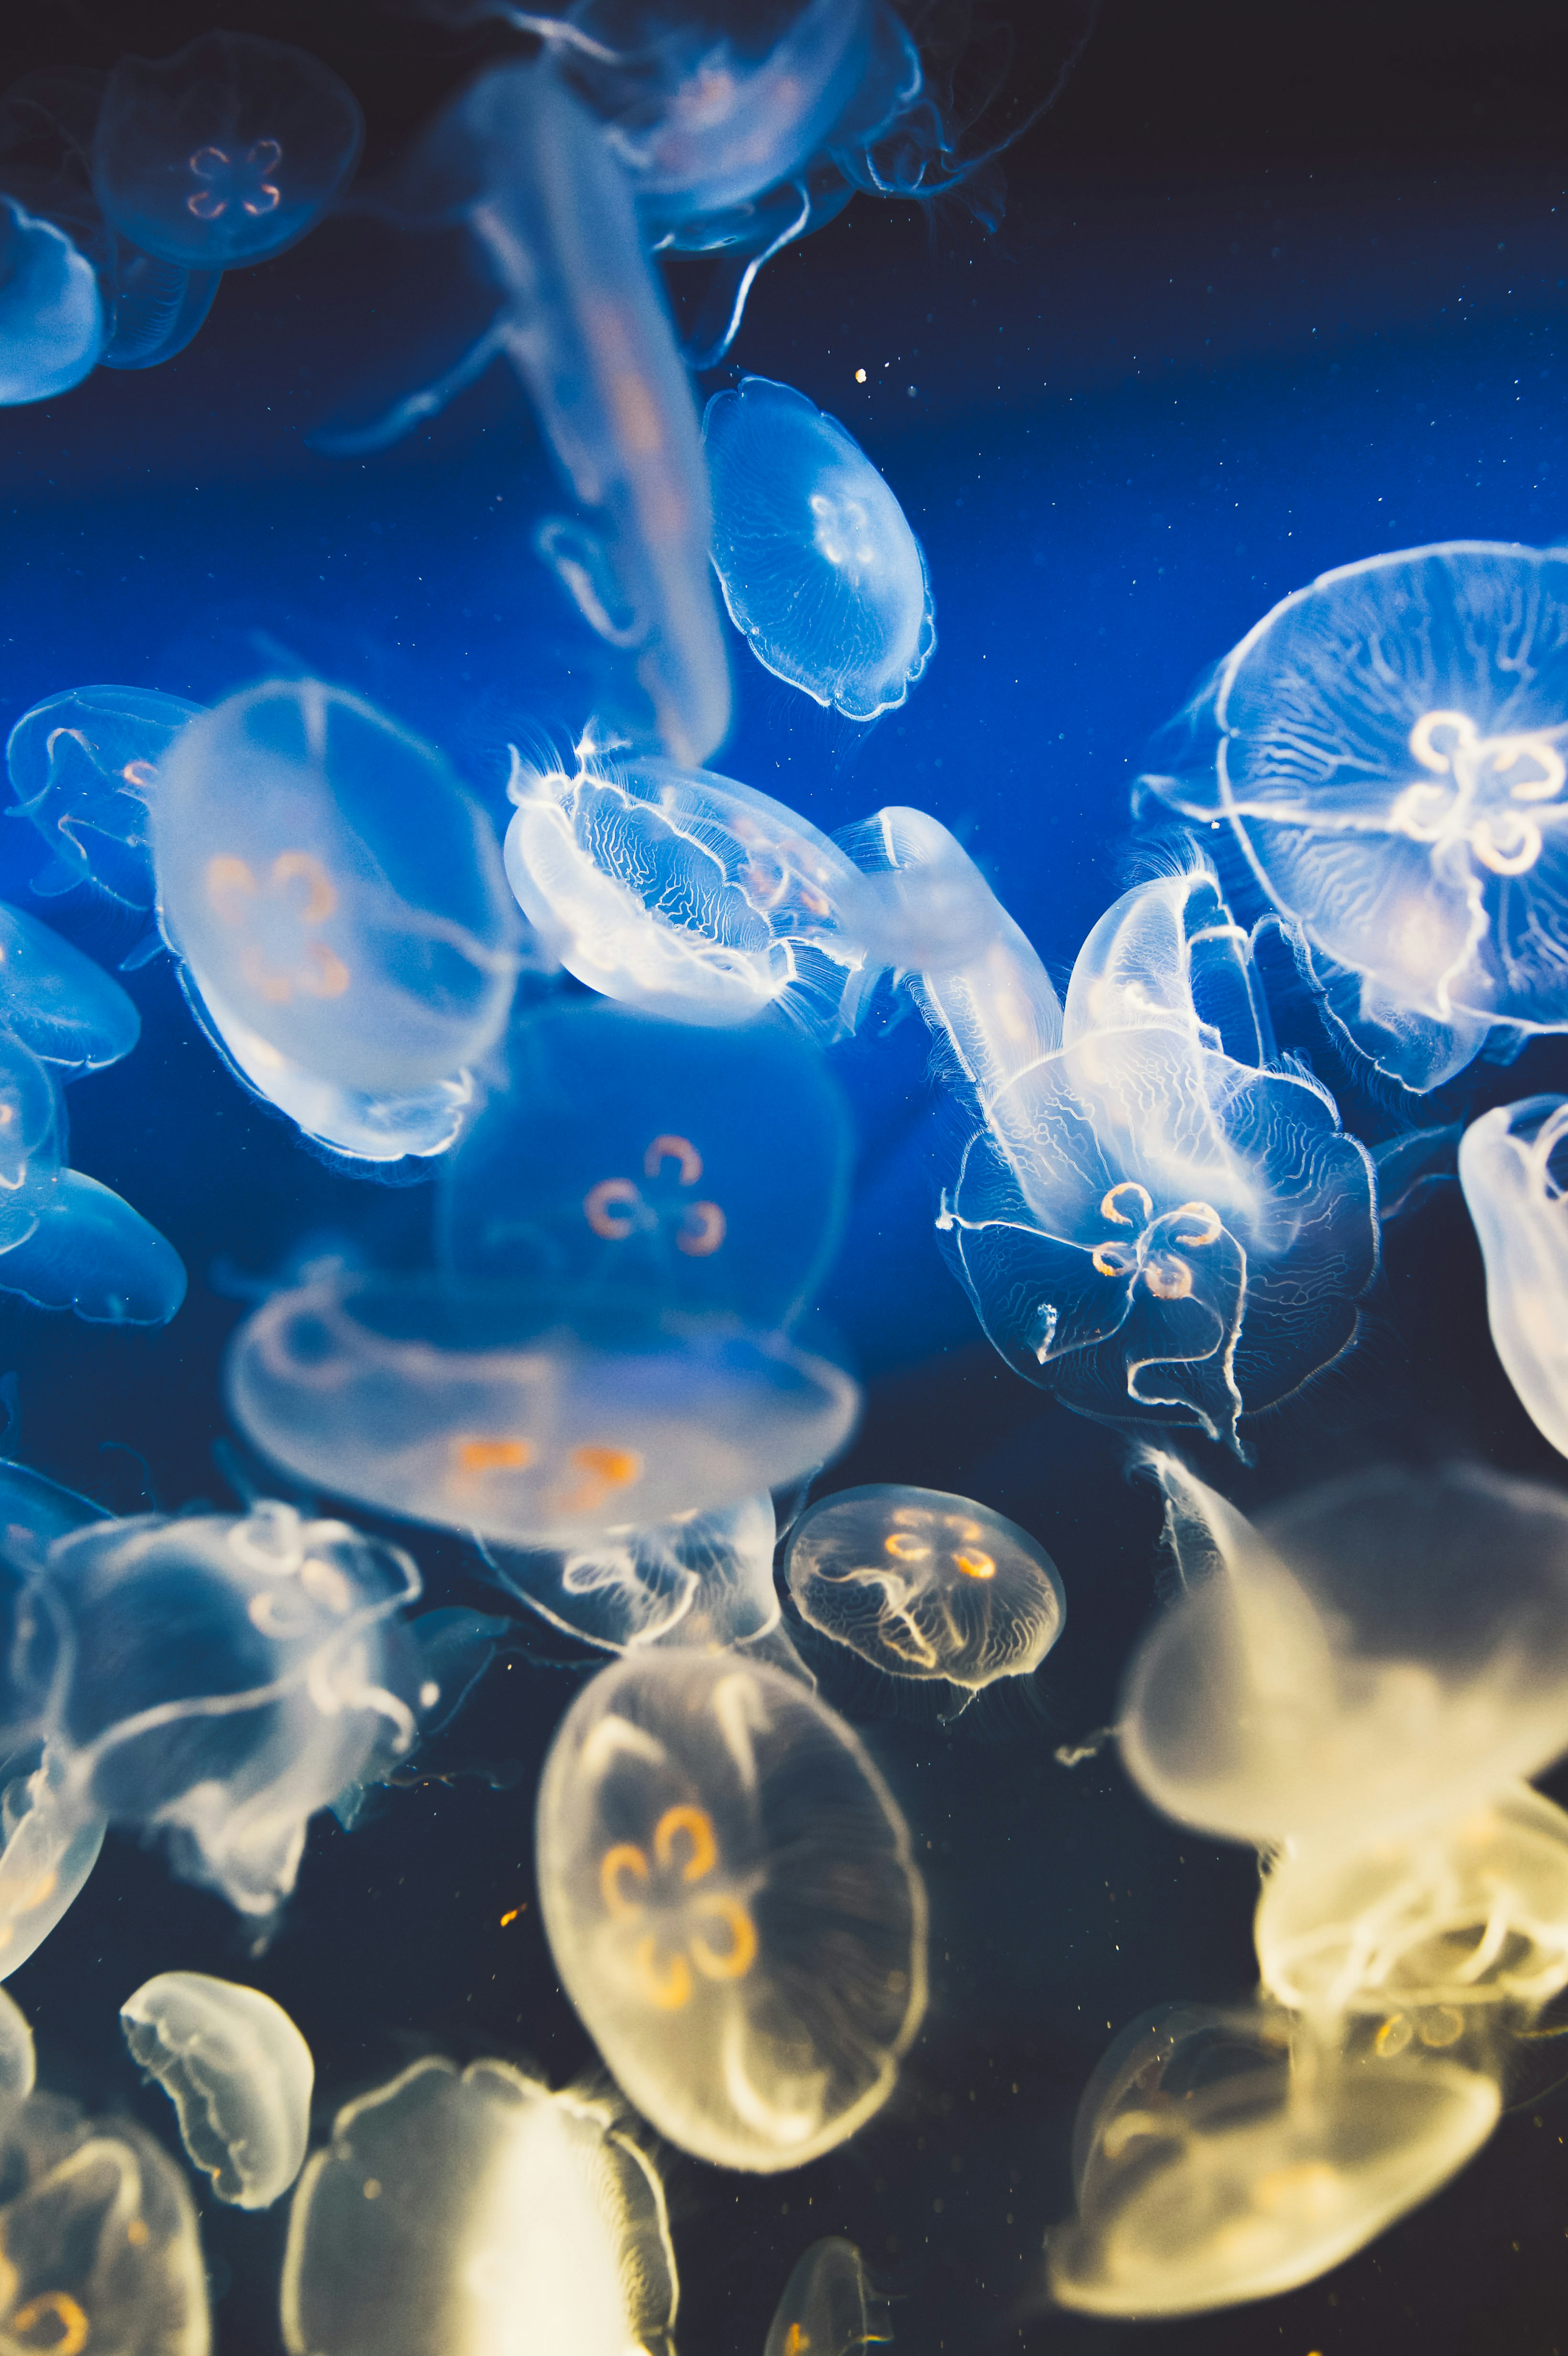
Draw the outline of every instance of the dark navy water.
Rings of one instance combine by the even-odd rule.
[[[1216,7],[1178,39],[1157,11],[1110,6],[1061,106],[1015,155],[1002,230],[864,200],[763,277],[732,360],[794,383],[850,426],[892,484],[927,549],[939,650],[906,709],[859,734],[767,677],[733,640],[740,717],[718,766],[834,829],[891,800],[927,807],[961,836],[1055,971],[1136,869],[1127,788],[1147,736],[1263,610],[1322,568],[1381,550],[1463,535],[1543,543],[1568,536],[1568,177],[1542,133],[1537,51],[1552,66],[1551,11],[1502,12],[1492,65],[1439,15],[1426,48],[1316,11],[1237,61],[1239,13]],[[1241,1997],[1251,1985],[1255,1860],[1157,1820],[1105,1752],[1069,1772],[1052,1753],[1115,1718],[1119,1671],[1154,1604],[1154,1498],[1126,1479],[1125,1444],[1019,1382],[990,1353],[937,1254],[932,1218],[951,1145],[913,1019],[836,1057],[858,1119],[859,1163],[848,1241],[812,1327],[845,1349],[868,1386],[864,1425],[832,1482],[909,1481],[977,1496],[1035,1532],[1061,1567],[1070,1612],[1032,1719],[936,1730],[871,1715],[863,1729],[913,1826],[933,1906],[932,2013],[889,2108],[842,2151],[791,2176],[752,2180],[666,2154],[686,2356],[758,2351],[790,2266],[823,2233],[860,2244],[907,2350],[1368,2351],[1544,2356],[1568,2340],[1568,2090],[1531,2095],[1455,2184],[1344,2268],[1287,2298],[1176,2325],[1124,2327],[1042,2312],[1041,2233],[1069,2205],[1074,2104],[1111,2033],[1161,1999]],[[528,550],[553,479],[520,394],[501,369],[401,446],[360,461],[323,457],[304,437],[348,404],[366,408],[463,340],[464,291],[411,287],[394,240],[348,220],[223,287],[208,327],[175,363],[3,417],[0,723],[68,685],[122,680],[208,701],[278,666],[312,665],[438,741],[501,819],[508,739],[581,724],[602,657]],[[113,1834],[82,1899],[11,1986],[37,2029],[43,2081],[173,2128],[121,2048],[117,2006],[150,1973],[187,1966],[248,1976],[288,2006],[316,2053],[319,2130],[339,2103],[425,2051],[512,2055],[567,2083],[594,2058],[553,1979],[531,1879],[531,1795],[553,1726],[578,1686],[539,1623],[427,1765],[452,1777],[390,1793],[352,1836],[319,1818],[283,1930],[260,1958],[222,1904],[172,1881],[160,1858]],[[219,1068],[160,958],[127,977],[145,1033],[130,1060],[70,1089],[71,1162],[129,1196],[186,1257],[191,1297],[165,1333],[114,1333],[0,1305],[11,1452],[123,1512],[235,1497],[218,1367],[247,1299],[314,1239],[412,1267],[429,1253],[431,1189],[357,1183],[324,1166]],[[1391,1226],[1361,1349],[1317,1390],[1255,1430],[1253,1468],[1195,1457],[1244,1506],[1359,1463],[1458,1455],[1563,1482],[1490,1353],[1479,1258],[1456,1186],[1435,1183]],[[208,2201],[202,2221],[226,2356],[273,2350],[283,2213],[243,2218]],[[416,30],[387,30],[383,56],[360,18],[332,60],[362,91],[384,148],[421,100]],[[1568,1080],[1568,1046],[1547,1044],[1445,1096],[1443,1118]],[[432,1601],[493,1604],[456,1543],[405,1531]],[[53,903],[49,918],[112,964],[133,941],[100,906]],[[36,839],[0,823],[0,892],[26,902]],[[1346,1076],[1304,1006],[1281,1029],[1337,1089]],[[54,32],[94,63],[116,46],[101,22],[61,15]],[[1376,1142],[1394,1113],[1348,1091],[1346,1119]],[[1398,92],[1415,78],[1385,145],[1368,90]],[[55,54],[37,27],[5,73]],[[1184,147],[1179,115],[1197,91],[1200,129]]]

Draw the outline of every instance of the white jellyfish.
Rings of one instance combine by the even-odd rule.
[[[1539,1096],[1488,1111],[1467,1128],[1459,1144],[1458,1174],[1485,1260],[1488,1317],[1494,1345],[1518,1396],[1541,1433],[1561,1454],[1568,1454],[1568,1212],[1563,1206],[1564,1138],[1568,1135],[1568,1098]]]
[[[139,1987],[121,2008],[121,2025],[133,2057],[146,2074],[160,2083],[176,2108],[182,2142],[192,2165],[210,2177],[218,2199],[245,2209],[264,2209],[279,2199],[297,2177],[307,2148],[315,2066],[309,2047],[285,2009],[260,1990],[193,1971],[161,1973]]]

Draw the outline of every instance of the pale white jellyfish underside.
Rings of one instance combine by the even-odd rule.
[[[170,1972],[145,1982],[121,2008],[122,2028],[137,2064],[161,2083],[176,2109],[182,2143],[193,2166],[209,2175],[218,2199],[245,2209],[263,2209],[277,2200],[298,2174],[305,2155],[315,2071],[309,2046],[284,2008],[259,1990],[194,1972]]]

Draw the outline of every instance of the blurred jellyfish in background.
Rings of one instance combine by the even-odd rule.
[[[708,402],[703,427],[714,514],[712,556],[731,619],[766,669],[854,721],[868,722],[902,703],[934,650],[933,605],[924,555],[892,490],[842,425],[789,386],[748,375]]]
[[[611,2104],[549,2089],[504,2062],[482,2060],[465,2069],[432,2056],[338,2111],[328,2146],[310,2159],[293,2202],[282,2289],[282,2335],[291,2356],[411,2356],[501,2346],[571,2350],[578,2356],[670,2356],[678,2294],[674,2253],[659,2176]]]
[[[266,2208],[282,2196],[298,2174],[305,2157],[315,2072],[310,2049],[286,2010],[260,1990],[196,1972],[166,1972],[143,1984],[121,2007],[120,2022],[133,2058],[146,2075],[159,2082],[176,2107],[182,2143],[192,2166],[209,2176],[217,2199],[247,2209]]]
[[[36,2082],[36,2057],[32,2029],[20,2008],[7,1993],[0,1989],[0,2096],[8,2099],[29,2094]]]
[[[156,901],[150,809],[165,757],[172,742],[202,707],[158,691],[117,686],[95,686],[66,691],[34,706],[18,719],[6,742],[6,765],[15,807],[7,815],[29,820],[53,855],[30,885],[37,895],[50,898],[86,883],[131,909],[149,913]]]
[[[870,2285],[859,2250],[846,2239],[830,2236],[812,2244],[792,2271],[768,2333],[763,2356],[854,2356],[869,2346],[890,2344],[894,2337],[886,2317],[886,2308]]]
[[[92,267],[62,230],[29,213],[11,197],[0,196],[0,406],[49,400],[82,380],[100,360],[105,336],[103,308]]]
[[[93,188],[114,229],[151,255],[191,270],[221,270],[268,260],[310,230],[349,181],[362,143],[364,121],[353,94],[322,61],[289,45],[250,34],[215,29],[165,59],[122,57],[108,77],[91,145]]]
[[[772,1573],[777,1530],[773,1499],[763,1494],[737,1505],[611,1536],[571,1550],[522,1549],[481,1543],[480,1553],[491,1577],[553,1624],[603,1649],[621,1652],[653,1644],[688,1644],[715,1649],[754,1643],[776,1632],[782,1615]]]
[[[548,1757],[539,1799],[536,1855],[545,1926],[561,1983],[625,2094],[670,2141],[718,2165],[767,2172],[800,2166],[845,2141],[886,2102],[924,2012],[926,1901],[902,1816],[854,1732],[797,1680],[765,1665],[720,1655],[657,1650],[614,1664],[591,1681],[562,1722]]]
[[[1329,573],[1282,602],[1229,655],[1154,748],[1138,788],[1193,819],[1228,825],[1259,886],[1293,928],[1330,1012],[1354,1046],[1407,1088],[1427,1090],[1465,1067],[1494,1026],[1515,1035],[1568,1027],[1568,1000],[1558,947],[1568,903],[1568,560],[1559,552],[1458,541],[1368,559]]]
[[[1487,1111],[1466,1130],[1459,1147],[1459,1178],[1485,1260],[1489,1324],[1494,1345],[1519,1398],[1542,1434],[1560,1454],[1568,1454],[1568,1213],[1563,1207],[1568,1157],[1562,1150],[1568,1132],[1568,1098],[1541,1095]]]

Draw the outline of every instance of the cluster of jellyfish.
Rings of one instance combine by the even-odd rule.
[[[1347,1065],[1419,1101],[1568,1016],[1568,558],[1461,543],[1350,563],[1283,602],[1223,660],[1150,754],[1137,805],[1202,830],[1099,917],[1058,994],[1041,955],[938,817],[889,807],[838,835],[715,769],[740,659],[865,725],[915,689],[936,648],[930,568],[893,489],[845,429],[794,388],[748,375],[698,411],[653,256],[708,254],[720,352],[763,262],[862,188],[916,195],[959,170],[908,31],[883,0],[805,0],[718,44],[668,4],[582,0],[560,16],[504,12],[533,53],[482,70],[365,202],[409,234],[461,220],[496,288],[494,321],[451,370],[336,444],[373,447],[506,359],[519,374],[583,518],[541,519],[538,546],[621,663],[639,732],[584,731],[569,762],[513,751],[505,841],[444,752],[332,681],[272,676],[206,707],[144,687],[44,683],[5,746],[13,810],[37,836],[37,899],[112,902],[177,978],[214,1064],[349,1177],[419,1162],[435,1185],[434,1250],[422,1272],[314,1263],[245,1316],[226,1359],[229,1411],[295,1502],[128,1519],[1,1462],[0,1977],[56,1933],[115,1825],[139,1832],[264,1935],[293,1891],[312,1816],[357,1804],[460,1709],[522,1609],[597,1660],[555,1732],[537,1796],[538,1895],[554,1967],[613,2086],[554,2089],[502,2060],[424,2059],[343,2106],[312,2155],[313,2056],[293,2020],[257,1988],[175,1970],[125,1996],[130,2055],[170,2096],[187,2158],[219,2201],[262,2210],[292,2194],[280,2312],[292,2356],[409,2356],[491,2343],[670,2351],[678,2281],[654,2140],[724,2169],[785,2171],[844,2144],[886,2106],[926,2008],[927,1900],[901,1804],[849,1719],[857,1676],[928,1697],[939,1725],[1040,1667],[1067,1628],[1064,1581],[1039,1539],[980,1501],[892,1483],[809,1494],[855,1430],[854,1377],[801,1338],[843,1232],[854,1135],[827,1052],[897,994],[930,1026],[938,1087],[958,1132],[935,1237],[1001,1359],[1066,1409],[1117,1428],[1162,1486],[1177,1595],[1132,1662],[1118,1732],[1128,1771],[1157,1809],[1263,1857],[1253,2007],[1166,2006],[1115,2044],[1083,2098],[1074,2216],[1049,2236],[1050,2288],[1061,2304],[1129,2318],[1192,2312],[1282,2292],[1333,2267],[1461,2169],[1496,2124],[1518,2042],[1568,1981],[1568,1816],[1529,1786],[1568,1746],[1568,1506],[1555,1491],[1458,1471],[1332,1483],[1251,1525],[1168,1450],[1173,1433],[1247,1456],[1255,1425],[1350,1353],[1380,1258],[1380,1165],[1322,1080],[1275,1044],[1268,951],[1282,942]],[[223,272],[270,259],[346,199],[362,134],[351,93],[302,51],[218,32],[167,59],[16,84],[0,130],[0,398],[50,399],[91,371],[167,360],[198,330]],[[37,2091],[27,2023],[0,1998],[2,2330],[23,2349],[206,2349],[203,2265],[186,2181],[151,2137]],[[91,1321],[166,1323],[184,1297],[178,1256],[131,1205],[68,1163],[63,1085],[133,1051],[138,1021],[123,987],[33,912],[0,907],[0,1289]],[[1499,1359],[1544,1438],[1568,1454],[1568,1099],[1539,1097],[1484,1113],[1458,1146]],[[887,2333],[877,2290],[850,2244],[812,2247],[784,2286],[766,2356],[844,2356]],[[460,1535],[506,1612],[425,1609],[414,1550],[427,1529]],[[410,1526],[407,1546],[360,1533],[336,1506]]]

